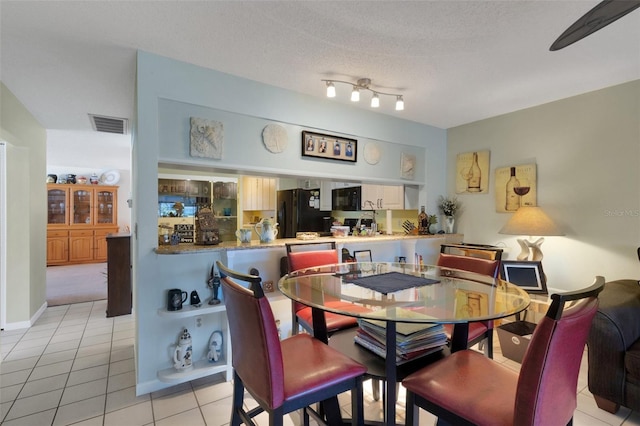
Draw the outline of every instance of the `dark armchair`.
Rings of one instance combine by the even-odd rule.
[[[615,414],[621,405],[636,410],[640,410],[640,286],[636,280],[619,280],[606,283],[600,295],[600,305],[592,325],[588,340],[588,390],[593,394],[599,408]]]

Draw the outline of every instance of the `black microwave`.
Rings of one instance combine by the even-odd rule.
[[[354,186],[356,187],[337,188],[332,190],[332,210],[353,211],[361,210],[361,186]]]

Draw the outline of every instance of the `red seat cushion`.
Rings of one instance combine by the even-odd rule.
[[[325,312],[324,314],[328,333],[332,333],[343,329],[357,326],[357,319],[354,317],[332,313],[333,312]],[[326,305],[332,308],[364,312],[370,309],[347,302],[335,301],[333,302],[327,302]],[[313,324],[312,317],[312,310],[310,307],[306,307],[296,312],[299,321],[308,325],[311,329]]]
[[[482,322],[470,322],[469,325],[468,337],[468,341],[471,341],[484,335],[488,330],[486,323]],[[454,324],[443,324],[446,336],[450,339],[453,332]]]
[[[402,383],[405,388],[446,409],[457,414],[475,424],[496,426],[513,424],[516,391],[518,379],[518,373],[490,359],[475,351],[463,350],[430,365],[407,377]]]
[[[286,339],[281,342],[282,357],[284,368],[284,397],[286,401],[300,396],[364,374],[367,369],[362,365],[307,334],[300,334]]]

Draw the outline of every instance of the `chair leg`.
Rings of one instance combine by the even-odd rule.
[[[380,387],[382,386],[382,382],[378,379],[371,379],[372,390],[373,394],[373,398],[375,401],[379,401],[380,397]]]
[[[309,426],[310,423],[309,414],[306,407],[305,406],[302,410],[303,426]]]
[[[297,316],[295,312],[292,308],[292,324],[291,335],[297,335],[299,332],[299,324]]]
[[[406,397],[406,403],[405,426],[417,426],[419,423],[419,407],[415,403],[415,394],[407,390]]]
[[[282,407],[280,407],[273,410],[273,411],[268,414],[270,414],[269,425],[272,426],[283,426],[284,413]]]
[[[488,358],[493,359],[493,333],[491,329],[490,331],[487,335],[486,339],[481,342],[484,344],[484,353]]]
[[[239,377],[235,371],[233,373],[233,389],[232,410],[230,424],[232,426],[239,426],[242,422],[240,412],[243,408],[244,385]]]
[[[363,389],[362,378],[356,379],[356,384],[355,388],[351,390],[352,421],[352,426],[359,426],[364,424],[364,412]]]

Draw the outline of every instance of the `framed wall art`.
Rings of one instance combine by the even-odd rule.
[[[490,153],[489,149],[482,151],[478,151],[462,153],[458,154],[456,160],[456,193],[459,194],[465,193],[474,194],[488,193],[489,189],[490,164],[489,166]]]
[[[508,261],[506,260],[501,262],[501,276],[504,280],[517,285],[529,293],[538,293],[547,294],[546,278],[543,271],[541,261]]]
[[[416,160],[416,156],[411,154],[402,153],[401,158],[401,165],[400,170],[401,178],[406,179],[413,180],[415,175]]]
[[[496,211],[501,212],[513,213],[521,206],[537,206],[536,171],[536,164],[526,164],[524,165],[512,166],[495,169],[495,189]]]
[[[334,160],[353,162],[357,162],[357,140],[353,139],[312,132],[306,131],[302,131],[302,157],[316,157]]]

